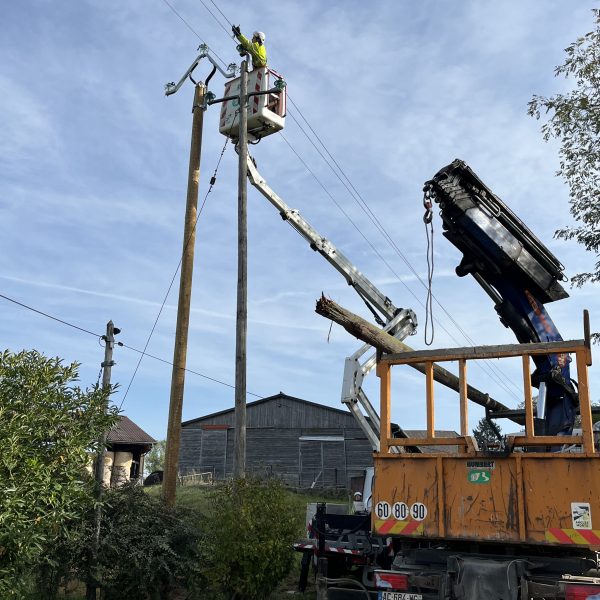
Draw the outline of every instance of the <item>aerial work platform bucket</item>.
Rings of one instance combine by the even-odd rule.
[[[273,90],[272,93],[250,96],[249,100],[248,115],[248,134],[251,139],[257,140],[283,129],[285,124],[286,108],[286,86],[277,87],[279,81],[283,81],[282,76],[267,67],[252,70],[248,75],[248,94]],[[240,91],[240,77],[226,82],[224,97],[234,97],[224,101],[221,108],[219,131],[226,136],[236,140],[239,136],[239,100],[236,96]]]

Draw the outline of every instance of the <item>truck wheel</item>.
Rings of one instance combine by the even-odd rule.
[[[306,588],[311,562],[311,553],[305,552],[302,557],[300,575],[298,588],[300,592],[304,592]]]

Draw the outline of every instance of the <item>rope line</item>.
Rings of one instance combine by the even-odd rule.
[[[427,278],[428,285],[426,299],[426,306],[425,310],[426,316],[424,331],[424,343],[428,346],[432,345],[435,334],[432,299],[433,296],[432,289],[434,269],[434,245],[433,241],[434,235],[433,223],[430,219],[429,223],[425,222],[425,227],[427,242],[427,247],[426,252],[428,273]],[[428,337],[429,326],[431,329],[430,337]]]

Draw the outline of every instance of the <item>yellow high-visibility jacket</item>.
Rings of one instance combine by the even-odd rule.
[[[267,62],[267,53],[264,45],[247,39],[243,34],[241,34],[235,37],[237,37],[243,47],[248,53],[251,56],[253,68],[261,68],[266,66]]]

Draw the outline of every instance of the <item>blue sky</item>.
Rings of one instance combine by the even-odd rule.
[[[570,222],[567,187],[554,175],[558,165],[556,143],[543,143],[537,122],[525,114],[530,96],[568,89],[570,82],[553,78],[553,68],[563,61],[563,48],[592,27],[591,3],[548,0],[328,2],[281,0],[264,15],[246,3],[217,0],[220,11],[247,34],[258,28],[266,33],[270,65],[285,76],[292,101],[284,135],[271,136],[251,148],[261,172],[278,194],[332,241],[399,306],[415,309],[421,328],[408,342],[423,349],[425,289],[402,259],[383,238],[307,138],[318,144],[305,118],[422,280],[427,276],[421,198],[422,183],[455,158],[463,158],[563,262],[569,275],[591,267],[594,258],[572,243],[552,239],[554,230]],[[118,339],[132,348],[143,349],[180,258],[185,205],[193,86],[187,83],[174,97],[164,97],[163,84],[180,78],[203,40],[224,63],[240,60],[233,41],[205,8],[205,3],[228,31],[229,25],[210,0],[169,0],[178,17],[164,0],[29,0],[4,6],[0,50],[0,184],[1,228],[0,289],[2,294],[99,335],[110,318],[122,331]],[[368,319],[366,308],[340,276],[293,232],[257,192],[249,189],[249,259],[248,400],[283,392],[338,408],[344,359],[360,344],[335,325],[328,339],[329,323],[314,313],[314,303],[322,292]],[[229,144],[198,226],[187,368],[230,385],[234,382],[237,239],[237,157]],[[500,325],[489,299],[473,281],[453,275],[460,254],[441,236],[440,220],[436,218],[434,294],[468,337],[456,328],[437,304],[435,347],[513,342],[512,333]],[[96,338],[1,299],[3,348],[29,348],[80,363],[83,385],[95,383],[104,351]],[[125,398],[140,354],[117,346],[112,380],[120,386],[113,399],[136,422],[156,438],[165,437],[172,367],[145,357]],[[191,372],[187,375],[183,417],[188,419],[233,406],[233,389]],[[592,310],[592,325],[598,317],[597,286],[571,290],[571,298],[547,307],[565,340],[582,337],[582,309]],[[403,372],[396,377],[393,418],[407,428],[423,427],[421,375]],[[514,364],[499,363],[499,370],[473,369],[473,383],[508,405],[517,404],[521,380]],[[205,114],[201,175],[201,203],[225,141],[218,131],[218,106]],[[178,277],[149,344],[148,353],[172,361]],[[440,389],[436,425],[442,429],[458,427],[457,400]],[[600,399],[598,374],[591,367],[592,398]],[[225,81],[215,75],[209,88],[220,96]],[[377,381],[373,374],[366,390],[377,399]],[[207,76],[208,65],[200,65],[197,76]],[[471,424],[483,415],[473,408]],[[394,268],[391,272],[372,247]],[[352,220],[335,206],[331,194]]]

